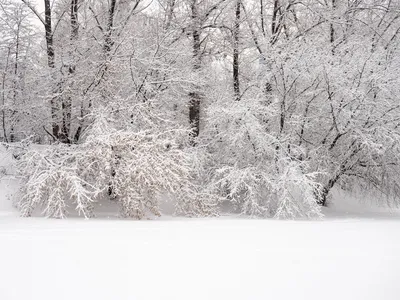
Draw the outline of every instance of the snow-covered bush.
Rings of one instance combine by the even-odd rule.
[[[30,216],[37,206],[42,206],[43,214],[50,217],[63,218],[66,213],[67,207],[70,202],[74,204],[77,210],[86,217],[90,217],[93,212],[93,202],[96,196],[100,191],[94,186],[78,175],[81,170],[80,162],[75,156],[78,150],[77,146],[70,147],[66,145],[62,144],[52,147],[31,147],[25,154],[21,156],[18,162],[18,166],[19,172],[23,179],[20,193],[16,195],[16,203],[21,212],[21,216]]]
[[[182,143],[188,135],[187,131],[173,126],[167,122],[157,118],[151,111],[150,104],[139,104],[130,108],[116,107],[104,109],[96,112],[93,123],[88,130],[83,143],[76,145],[59,144],[36,149],[32,147],[21,158],[18,163],[20,172],[24,179],[20,199],[16,202],[23,216],[30,216],[35,208],[42,205],[44,214],[49,217],[62,218],[66,216],[67,206],[73,206],[82,216],[93,217],[93,203],[109,198],[119,203],[121,216],[141,219],[150,214],[160,216],[159,200],[161,194],[168,193],[176,198],[177,213],[193,216],[215,215],[215,203],[209,198],[200,193],[192,181],[192,156],[183,150]]]
[[[268,123],[276,118],[274,114],[274,107],[256,99],[242,100],[227,104],[223,98],[211,106],[208,111],[209,136],[214,137],[206,142],[212,155],[212,163],[213,175],[209,183],[215,191],[235,205],[241,213],[252,216],[283,218],[316,217],[321,216],[320,208],[316,201],[316,195],[320,190],[320,186],[315,180],[316,174],[307,172],[307,164],[297,159],[295,153],[302,150],[293,147],[285,141],[285,137],[270,131]]]

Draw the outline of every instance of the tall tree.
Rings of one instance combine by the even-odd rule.
[[[235,100],[240,100],[240,83],[239,74],[240,76],[239,67],[239,55],[240,51],[239,47],[240,43],[240,34],[241,12],[241,0],[236,0],[235,11],[235,19],[233,31],[233,85]]]
[[[192,48],[192,67],[195,74],[200,72],[202,65],[202,60],[204,53],[202,45],[206,38],[205,29],[214,27],[215,18],[218,17],[217,11],[218,12],[225,0],[221,0],[210,3],[197,0],[190,0],[190,23],[189,28],[191,36]],[[199,136],[200,130],[200,125],[201,101],[203,97],[201,87],[197,85],[194,85],[192,90],[189,94],[189,122],[192,130],[191,137],[191,142],[194,146],[196,143],[195,139]]]
[[[51,78],[55,77],[56,70],[55,69],[55,54],[54,43],[53,36],[54,38],[54,33],[52,25],[52,17],[51,0],[44,0],[44,19],[36,9],[29,1],[25,0],[20,0],[27,5],[38,18],[41,23],[43,24],[45,32],[46,47],[47,59],[47,63],[49,70],[50,68]],[[54,140],[58,140],[60,137],[59,113],[61,109],[60,100],[57,95],[60,91],[59,90],[59,82],[53,82],[54,88],[53,86],[54,93],[50,96],[51,122],[52,130],[51,134]]]

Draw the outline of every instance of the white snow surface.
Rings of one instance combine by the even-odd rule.
[[[127,221],[103,220],[75,220],[20,219],[8,216],[0,216],[0,299],[8,300],[87,299],[230,299],[331,299],[336,300],[399,299],[400,251],[399,233],[400,223],[396,220],[333,220],[314,222],[227,219],[211,220]]]
[[[19,218],[6,194],[15,190],[16,183],[12,176],[4,176],[0,185],[0,300],[168,300],[245,300],[249,299],[272,300],[284,299],[329,300],[400,300],[400,215],[398,211],[363,209],[364,205],[347,205],[344,199],[325,211],[328,217],[319,221],[288,221],[247,219],[234,216],[227,216],[217,219],[190,219],[165,217],[155,220],[134,221],[113,218],[91,219],[71,218],[63,220],[39,218]]]

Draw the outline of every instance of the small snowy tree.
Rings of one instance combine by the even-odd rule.
[[[141,219],[151,214],[160,216],[159,200],[162,194],[168,193],[177,199],[177,212],[189,216],[206,216],[215,214],[216,207],[212,200],[199,193],[192,181],[192,156],[183,150],[182,145],[188,137],[188,132],[161,119],[153,113],[152,102],[131,107],[110,107],[97,111],[94,117],[94,121],[88,130],[83,143],[76,145],[56,145],[40,149],[31,149],[20,158],[19,165],[20,172],[24,179],[21,198],[16,202],[23,216],[30,216],[35,208],[42,205],[44,214],[49,217],[62,218],[66,216],[68,206],[72,206],[85,217],[93,217],[93,203],[110,197],[119,204],[121,216]]]
[[[287,142],[287,138],[269,130],[268,120],[274,120],[274,108],[263,101],[255,99],[246,99],[228,104],[223,100],[219,101],[208,110],[210,136],[215,137],[207,142],[213,155],[213,168],[214,172],[210,184],[215,188],[216,192],[235,204],[241,213],[253,216],[283,218],[316,217],[321,216],[320,208],[316,202],[315,193],[319,193],[320,187],[315,180],[316,174],[307,172],[307,164],[297,159],[295,153],[302,150],[294,147]]]

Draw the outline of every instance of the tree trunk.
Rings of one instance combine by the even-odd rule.
[[[107,54],[109,53],[113,45],[112,34],[114,23],[114,19],[116,4],[116,0],[111,0],[108,17],[107,26],[105,34],[105,41],[103,49],[104,49],[104,53]]]
[[[15,142],[16,139],[14,129],[14,121],[13,119],[16,113],[15,106],[16,108],[18,92],[17,91],[19,87],[18,86],[18,80],[19,64],[20,32],[20,27],[21,23],[19,22],[17,27],[16,30],[16,36],[15,57],[14,68],[13,89],[13,108],[11,114],[10,121],[10,142]]]
[[[71,0],[70,9],[70,24],[71,28],[70,39],[70,47],[69,56],[70,61],[69,63],[68,70],[69,80],[75,74],[76,66],[75,60],[74,49],[71,49],[75,46],[78,39],[79,28],[78,19],[78,0]],[[72,99],[70,95],[65,99],[63,99],[62,106],[63,117],[62,124],[62,128],[60,138],[61,142],[66,143],[71,143],[70,133],[71,125],[71,119]]]
[[[335,184],[339,178],[341,176],[336,176],[328,181],[327,185],[325,185],[322,189],[321,194],[320,192],[317,198],[317,203],[322,206],[326,206],[327,198],[329,194],[330,191]]]
[[[240,31],[241,9],[241,0],[237,0],[236,3],[235,18],[235,22],[233,32],[233,82],[234,96],[236,101],[240,101],[240,92],[239,69],[239,47],[240,35],[239,37]]]
[[[279,4],[279,0],[274,0],[274,5],[272,18],[271,27],[271,33],[272,35],[271,40],[273,40],[275,35],[277,34],[279,26],[278,21]]]
[[[335,39],[335,30],[333,22],[333,20],[332,20],[330,24],[330,42],[332,45],[332,53],[334,56],[335,51],[333,43],[334,43]],[[336,8],[336,0],[332,0],[332,8],[331,18],[333,19],[335,10]]]
[[[10,55],[11,57],[11,49],[9,46],[6,58],[5,67],[5,68],[2,75],[2,117],[3,137],[5,142],[8,143],[7,133],[6,126],[6,117],[5,106],[6,102],[5,98],[6,80],[8,70]]]
[[[200,131],[200,109],[201,97],[199,85],[195,85],[192,92],[189,93],[189,121],[191,129],[191,137],[190,141],[192,145],[196,144],[196,139],[199,135]],[[192,0],[192,5],[191,9],[192,15],[192,35],[193,65],[193,69],[195,73],[199,71],[201,67],[201,42],[200,38],[201,34],[200,22],[197,7],[197,0]]]
[[[264,0],[260,0],[260,14],[261,26],[261,30],[264,37],[265,37],[266,33],[265,29],[265,25],[264,8]]]
[[[101,66],[96,77],[90,85],[85,89],[83,93],[84,95],[95,88],[101,83],[105,76],[107,72],[108,68],[108,61],[114,43],[113,36],[113,32],[115,12],[117,4],[117,0],[111,0],[111,2],[108,11],[107,19],[107,23],[105,29],[101,27],[104,39],[104,43],[102,47],[104,57],[105,61]],[[74,136],[74,141],[76,144],[79,140],[84,130],[84,125],[82,120],[85,115],[85,108],[82,102],[80,109],[80,123]],[[78,36],[77,11],[78,8],[77,4],[78,0],[75,0],[76,6],[76,18],[72,19],[71,17],[71,30],[72,28],[71,36]],[[92,101],[90,99],[88,105],[89,110],[92,106]],[[76,26],[73,26],[73,22],[76,22]],[[97,21],[97,16],[95,16],[95,17]]]
[[[44,0],[45,16],[44,24],[45,30],[46,45],[47,53],[48,66],[53,72],[55,68],[55,55],[53,42],[52,21],[51,7],[50,0]],[[53,96],[50,101],[51,109],[52,128],[52,132],[53,138],[58,139],[60,134],[60,127],[57,122],[58,120],[58,112],[59,110],[57,101],[57,97]]]
[[[45,8],[45,25],[44,23],[45,29],[45,33],[47,52],[48,65],[51,69],[55,67],[55,54],[53,44],[53,37],[52,26],[51,11],[50,0],[44,0]]]

